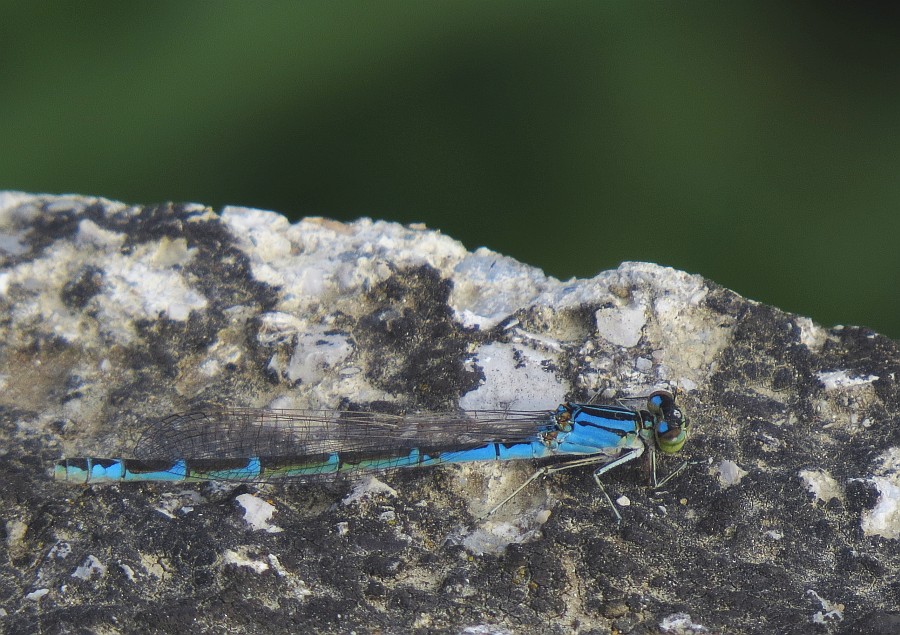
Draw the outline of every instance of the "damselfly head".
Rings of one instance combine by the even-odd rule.
[[[686,440],[689,427],[689,420],[685,417],[680,409],[676,407],[672,409],[667,418],[658,420],[654,425],[654,434],[657,445],[661,451],[668,454],[675,453],[681,450]]]
[[[680,408],[676,406],[674,395],[667,391],[655,391],[648,399],[648,409],[654,418],[653,430],[656,443],[660,451],[668,454],[675,453],[681,450],[685,443],[689,426],[689,422]]]

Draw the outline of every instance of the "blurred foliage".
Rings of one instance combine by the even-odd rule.
[[[560,278],[591,276],[624,260],[648,260],[698,273],[750,297],[831,323],[864,324],[896,337],[900,334],[900,250],[890,246],[900,231],[900,124],[896,9],[853,3],[446,2],[442,3],[218,2],[93,2],[6,3],[0,10],[0,189],[96,194],[129,202],[189,201],[247,206],[348,220],[365,215],[403,222],[421,221],[473,247],[484,245],[535,265]]]

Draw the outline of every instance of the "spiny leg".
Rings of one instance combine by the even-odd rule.
[[[603,474],[622,464],[626,463],[639,457],[643,454],[645,447],[642,442],[632,448],[629,452],[602,466],[596,470],[593,475],[595,481],[606,498],[617,519],[617,524],[622,522],[622,518],[608,493],[605,489],[599,477]]]
[[[642,443],[631,447],[629,452],[609,462],[609,456],[602,454],[589,456],[577,459],[564,463],[541,468],[534,473],[509,495],[477,520],[481,522],[493,514],[531,483],[538,479],[561,471],[606,461],[606,463],[594,472],[594,478],[620,522],[621,518],[612,501],[599,479],[601,475],[617,466],[639,457],[644,452],[644,445]]]
[[[542,467],[534,473],[508,496],[490,510],[478,520],[483,520],[489,516],[493,515],[497,510],[512,499],[532,482],[547,475],[568,469],[579,467],[596,463],[607,459],[606,455],[599,455],[582,458],[556,465]]]
[[[657,465],[656,452],[651,448],[650,450],[651,454],[650,458],[651,460],[652,480],[653,482],[652,489],[656,490],[664,486],[668,482],[685,470],[690,463],[690,461],[685,461],[677,468],[661,480],[657,480]]]
[[[690,461],[684,461],[680,466],[673,471],[660,481],[654,484],[653,489],[658,489],[665,485],[669,481],[683,472],[692,462]],[[654,472],[654,481],[656,481],[655,474]]]
[[[477,522],[482,522],[490,516],[494,514],[497,510],[508,502],[513,498],[533,481],[544,476],[548,473],[548,468],[544,467],[536,471],[508,496],[492,508],[485,514],[477,519]]]

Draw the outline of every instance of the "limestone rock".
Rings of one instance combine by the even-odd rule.
[[[900,438],[896,415],[900,353],[895,341],[857,327],[822,328],[806,318],[752,302],[703,278],[648,263],[628,263],[587,280],[560,281],[486,248],[473,251],[433,230],[365,219],[347,224],[313,217],[292,225],[277,213],[230,207],[216,212],[202,205],[133,206],[81,196],[39,196],[0,192],[0,430],[7,557],[0,560],[0,623],[6,632],[411,632],[682,632],[896,632],[900,602]],[[660,457],[661,474],[691,463],[661,491],[649,489],[641,465],[623,465],[603,478],[612,498],[630,502],[619,526],[585,466],[533,484],[485,522],[475,520],[536,469],[527,461],[405,470],[306,483],[73,486],[50,478],[53,461],[65,456],[128,456],[137,438],[163,416],[204,404],[282,408],[381,409],[403,412],[496,408],[545,411],[566,400],[610,402],[668,386],[692,419],[691,435],[681,457]]]

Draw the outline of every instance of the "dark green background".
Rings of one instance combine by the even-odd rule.
[[[897,237],[900,233],[900,43],[897,15],[854,3],[480,3],[71,2],[6,4],[0,11],[0,188],[38,192],[96,194],[129,202],[194,201],[218,206],[227,203],[348,220],[364,215],[404,222],[421,221],[473,247],[484,245],[533,264],[560,278],[590,276],[623,260],[647,260],[697,272],[750,297],[833,324],[863,324],[900,337]]]

